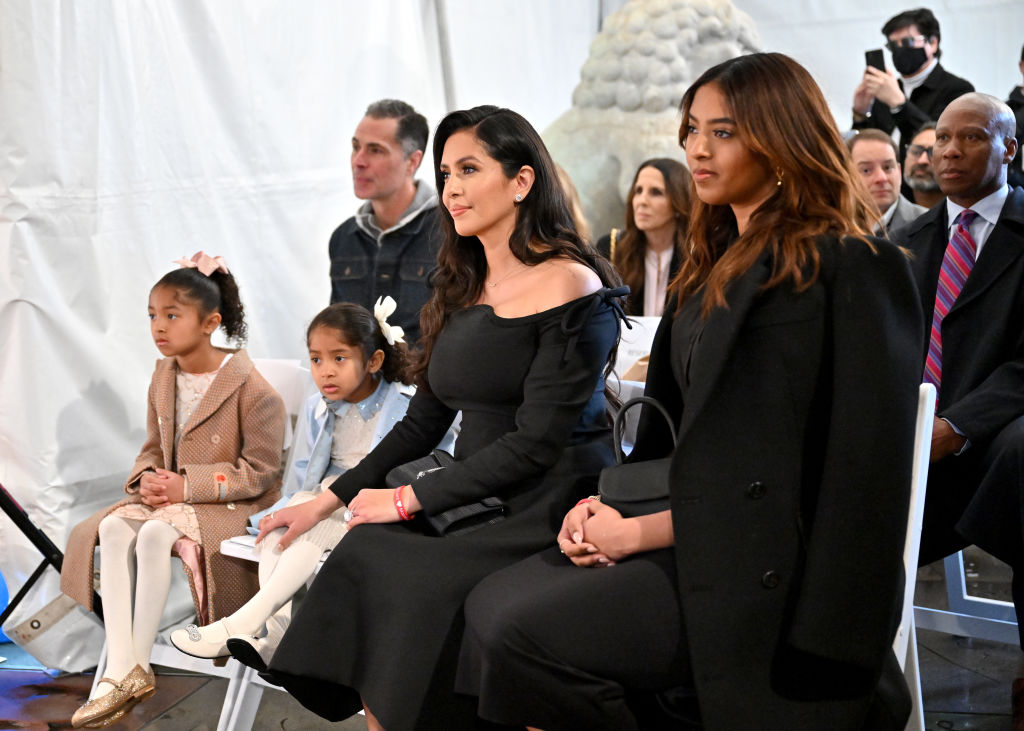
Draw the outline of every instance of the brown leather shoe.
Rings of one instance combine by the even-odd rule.
[[[1015,678],[1012,684],[1011,699],[1012,723],[1011,728],[1015,731],[1024,731],[1024,677]]]

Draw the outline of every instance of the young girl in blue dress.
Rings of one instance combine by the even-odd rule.
[[[155,682],[149,660],[170,585],[172,548],[182,557],[191,585],[198,616],[213,619],[233,611],[255,590],[254,577],[236,562],[226,560],[219,552],[220,541],[243,531],[249,517],[278,499],[285,420],[283,400],[256,370],[244,349],[230,350],[214,346],[210,338],[219,327],[235,343],[245,342],[246,326],[237,284],[221,258],[198,253],[158,281],[150,293],[148,307],[152,338],[164,358],[157,362],[148,397],[147,439],[125,484],[129,497],[91,516],[72,530],[62,570],[62,590],[90,609],[93,597],[93,553],[97,538],[102,545],[100,574],[107,645],[106,672],[89,699],[73,716],[73,726],[103,727],[119,720],[134,704],[155,692]]]
[[[298,505],[316,497],[343,472],[357,464],[405,414],[413,390],[407,376],[407,352],[401,327],[388,325],[387,318],[397,308],[394,299],[388,297],[378,301],[372,316],[363,306],[338,302],[318,313],[307,330],[310,367],[319,392],[310,397],[304,411],[311,457],[296,462],[296,479],[303,488],[288,500],[286,505]],[[231,654],[247,665],[264,670],[291,618],[291,596],[311,578],[324,552],[333,549],[348,531],[343,507],[327,517],[285,549],[279,550],[277,544],[285,529],[273,530],[260,544],[260,591],[236,613],[204,627],[193,625],[172,632],[171,641],[181,651],[197,657],[214,658]]]

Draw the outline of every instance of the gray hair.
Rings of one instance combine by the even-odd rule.
[[[428,135],[428,127],[425,117],[417,112],[412,106],[403,101],[391,99],[384,99],[372,103],[366,108],[365,116],[375,119],[394,119],[398,120],[396,139],[402,147],[406,159],[418,150],[425,151]]]

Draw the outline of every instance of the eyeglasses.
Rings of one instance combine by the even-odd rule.
[[[928,158],[931,159],[933,154],[933,146],[925,146],[914,144],[907,147],[907,155],[908,159],[917,159],[923,154],[927,154]]]
[[[890,40],[884,45],[890,52],[894,52],[900,48],[909,48],[923,46],[927,36],[921,35],[915,36],[908,36],[895,41]]]

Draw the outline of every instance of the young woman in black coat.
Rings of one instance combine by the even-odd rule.
[[[668,408],[680,435],[675,448],[661,416],[644,409],[632,461],[668,457],[669,510],[631,518],[595,499],[569,510],[555,548],[487,577],[467,598],[460,689],[479,696],[479,714],[490,721],[547,729],[639,729],[630,701],[632,692],[690,689],[692,721],[708,729],[903,729],[910,699],[891,648],[900,613],[904,576],[902,557],[909,492],[922,330],[919,306],[905,255],[887,242],[869,237],[871,211],[821,92],[803,66],[780,54],[755,54],[732,59],[705,72],[683,96],[680,136],[698,195],[690,222],[690,254],[670,288],[671,301],[655,338],[646,392]]]

